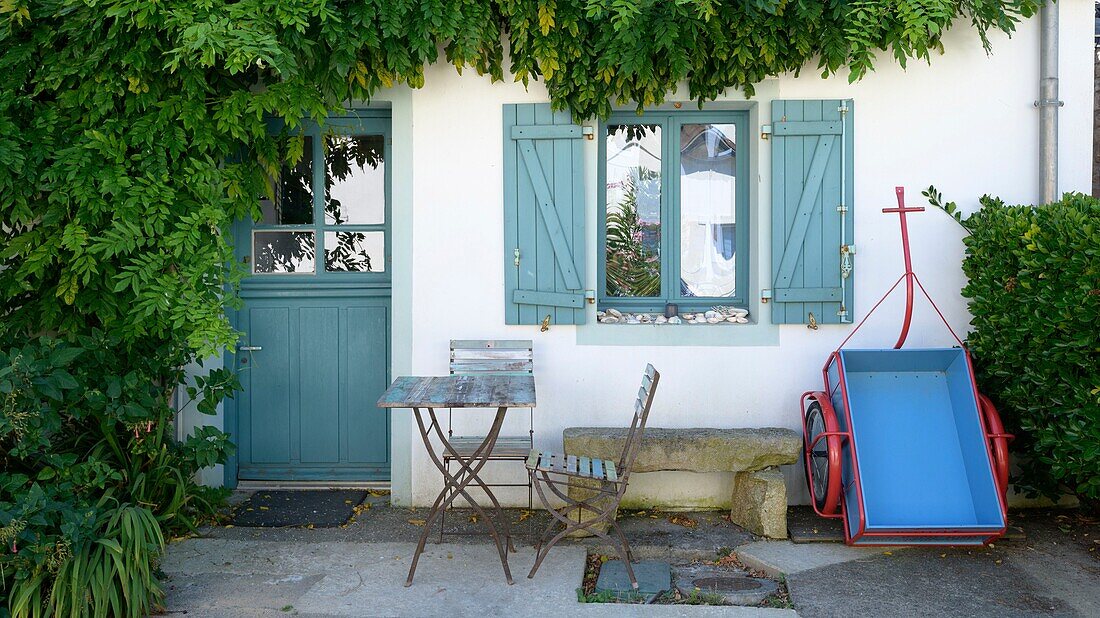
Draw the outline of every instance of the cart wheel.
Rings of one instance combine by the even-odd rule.
[[[832,515],[838,512],[841,484],[841,439],[839,435],[828,435],[822,438],[817,438],[824,433],[832,434],[839,430],[832,404],[822,394],[811,395],[811,402],[805,413],[804,438],[804,451],[809,489],[816,510],[823,515]]]
[[[1009,470],[1008,440],[1013,436],[1006,433],[998,412],[991,400],[983,394],[979,394],[980,407],[990,444],[997,484],[1002,495],[1007,493]]]

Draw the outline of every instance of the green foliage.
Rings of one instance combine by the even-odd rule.
[[[1060,202],[1038,207],[1005,205],[1001,200],[983,196],[980,209],[968,217],[956,216],[970,234],[965,240],[967,251],[963,269],[969,280],[962,293],[969,301],[973,330],[967,341],[974,354],[980,388],[995,401],[1005,418],[1006,428],[1017,435],[1013,448],[1020,457],[1021,477],[1015,480],[1018,487],[1055,498],[1065,489],[1076,494],[1086,504],[1100,508],[1100,337],[1096,326],[1100,321],[1100,201],[1082,194],[1066,194]],[[932,188],[938,206],[943,201]],[[951,204],[946,204],[949,214],[957,209]]]
[[[640,166],[627,176],[623,200],[613,208],[609,207],[606,216],[606,294],[616,297],[649,297],[659,295],[661,286],[659,254],[647,247],[644,238],[646,227],[639,219],[637,205],[639,191],[651,193],[651,202],[659,193],[660,173]],[[659,227],[654,233],[660,234]]]
[[[141,618],[162,607],[164,592],[153,573],[165,543],[158,522],[147,508],[121,504],[114,508],[100,508],[94,526],[98,537],[86,547],[74,552],[71,544],[63,540],[53,547],[46,564],[35,566],[28,577],[17,579],[10,591],[10,610],[13,616],[104,616]]]
[[[161,597],[160,584],[151,576],[166,534],[194,528],[195,518],[212,512],[216,496],[195,486],[194,476],[200,468],[223,462],[232,448],[223,432],[203,427],[182,442],[176,442],[168,393],[182,378],[181,366],[149,349],[123,353],[118,339],[97,331],[68,343],[49,337],[37,337],[20,345],[0,349],[0,585],[13,616],[58,615],[145,616]],[[220,369],[202,378],[188,391],[192,398],[201,397],[199,411],[212,412],[220,398],[237,387],[235,375]]]

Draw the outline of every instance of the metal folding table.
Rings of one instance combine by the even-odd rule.
[[[412,408],[428,455],[444,477],[444,487],[435,500],[424,523],[405,586],[411,585],[419,558],[422,553],[436,517],[460,495],[466,499],[479,516],[478,521],[484,523],[497,548],[508,583],[513,583],[508,563],[508,551],[514,551],[507,518],[495,496],[478,475],[486,463],[500,432],[509,407],[534,408],[536,404],[534,380],[532,375],[453,375],[433,377],[398,377],[378,400],[377,406],[381,408]],[[451,445],[437,418],[436,408],[468,409],[496,408],[495,417],[479,448],[469,457],[462,457]],[[431,439],[433,434],[439,439],[443,448],[460,466],[455,474],[451,474],[433,447]],[[485,492],[492,504],[494,517],[490,517],[466,490],[472,484]],[[425,424],[425,410],[431,422]]]

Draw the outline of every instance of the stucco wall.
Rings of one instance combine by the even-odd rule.
[[[724,327],[681,327],[681,331],[712,328],[719,345],[593,345],[618,325],[554,326],[544,334],[538,328],[503,324],[502,163],[501,104],[549,100],[540,84],[499,83],[441,64],[427,69],[423,89],[403,92],[395,105],[394,140],[409,139],[408,170],[393,180],[408,183],[405,204],[395,199],[395,218],[409,217],[394,230],[394,253],[411,261],[394,271],[395,313],[408,312],[408,337],[394,336],[395,373],[444,374],[447,370],[447,343],[450,338],[532,338],[535,342],[537,384],[536,439],[541,447],[560,449],[562,428],[580,425],[622,425],[628,421],[637,380],[647,360],[664,373],[650,419],[651,426],[798,427],[798,397],[803,391],[821,386],[820,365],[852,327],[770,326],[766,304],[753,306],[758,325]],[[974,208],[978,196],[988,192],[1014,202],[1032,202],[1038,197],[1037,140],[1038,20],[1030,20],[1012,38],[993,36],[993,54],[987,57],[973,32],[963,24],[945,38],[946,55],[904,70],[886,60],[860,83],[849,84],[844,74],[823,81],[814,69],[766,81],[752,100],[761,122],[767,122],[771,98],[852,98],[855,106],[855,318],[857,322],[903,270],[895,216],[878,212],[894,202],[894,185],[905,185],[910,205],[923,203],[918,191],[932,183],[966,209]],[[1092,1],[1062,0],[1061,10],[1061,190],[1091,190],[1093,84]],[[956,330],[965,330],[968,320],[961,290],[962,228],[940,212],[911,216],[914,266]],[[401,503],[429,504],[441,481],[410,428],[407,411],[394,411],[394,499]],[[754,137],[750,145],[755,159],[752,223],[754,298],[769,277],[769,143]],[[883,346],[893,344],[900,314],[897,302],[887,302],[854,340],[854,345]],[[596,141],[585,142],[589,223],[587,288],[595,288]],[[912,346],[946,346],[953,342],[929,309],[919,309],[909,340]],[[690,491],[694,481],[686,475],[672,482],[680,492]],[[527,501],[524,490],[500,493],[508,502]],[[727,101],[744,102],[742,94],[730,91]],[[709,479],[701,485],[719,489],[727,485]],[[795,500],[801,496],[800,481],[791,484]],[[669,100],[686,101],[686,89]],[[679,344],[700,337],[684,335]]]

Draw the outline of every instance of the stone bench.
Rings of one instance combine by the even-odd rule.
[[[757,534],[774,538],[787,537],[786,515],[787,503],[784,479],[777,466],[797,463],[802,446],[801,435],[793,430],[780,428],[740,428],[734,429],[688,428],[679,429],[647,428],[631,474],[662,471],[713,472],[730,472],[734,474],[731,502],[731,521]],[[573,427],[563,431],[563,445],[565,453],[618,461],[628,432],[626,428]],[[582,480],[571,479],[569,495],[575,499],[592,495]]]

